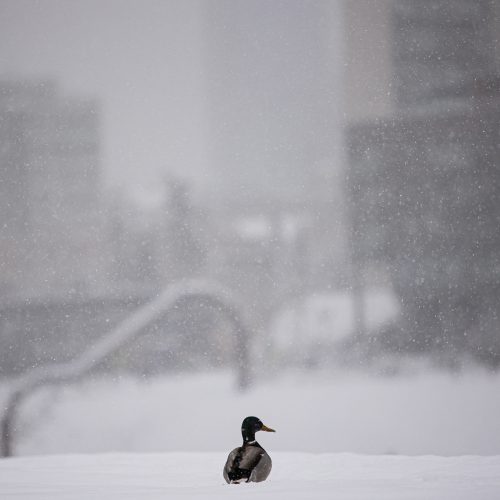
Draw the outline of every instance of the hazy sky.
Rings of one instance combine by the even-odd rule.
[[[160,170],[171,169],[199,179],[204,171],[202,121],[203,109],[199,6],[197,0],[84,0],[0,0],[0,77],[14,77],[32,75],[59,79],[64,91],[99,97],[103,108],[103,175],[108,184],[154,183]]]

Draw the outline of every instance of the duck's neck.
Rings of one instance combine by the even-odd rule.
[[[246,430],[242,430],[243,444],[252,444],[256,442],[255,437],[255,432],[251,431],[244,429]]]

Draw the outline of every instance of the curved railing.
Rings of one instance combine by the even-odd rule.
[[[0,422],[0,457],[13,456],[13,445],[15,437],[15,423],[19,406],[23,399],[40,386],[75,380],[87,374],[92,368],[127,342],[139,335],[150,324],[174,307],[179,300],[188,297],[198,297],[216,305],[221,312],[232,322],[236,336],[234,357],[237,373],[237,383],[239,390],[247,387],[250,381],[248,361],[248,331],[241,313],[242,307],[225,288],[210,282],[193,280],[174,284],[169,286],[155,298],[135,311],[117,326],[91,346],[78,357],[69,362],[39,367],[24,374],[13,381],[9,386]]]

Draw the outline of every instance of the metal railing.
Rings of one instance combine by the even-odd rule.
[[[0,422],[0,456],[5,457],[14,455],[14,444],[19,406],[26,397],[41,386],[76,380],[84,376],[95,366],[126,343],[141,334],[144,329],[174,307],[178,301],[187,297],[198,297],[213,304],[232,322],[235,336],[234,362],[237,373],[237,385],[240,390],[245,389],[250,384],[250,376],[248,358],[248,349],[249,331],[242,315],[243,308],[226,289],[215,283],[194,280],[170,285],[155,298],[135,311],[118,325],[92,345],[78,357],[70,362],[39,367],[24,374],[16,379],[9,385],[2,411]]]

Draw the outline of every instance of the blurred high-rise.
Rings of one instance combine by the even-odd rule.
[[[492,363],[500,362],[500,345],[498,341],[500,282],[499,238],[500,205],[498,198],[500,183],[499,145],[500,101],[500,4],[494,1],[441,0],[433,1],[388,0],[383,2],[351,2],[346,6],[352,23],[348,38],[356,48],[348,59],[348,89],[362,99],[351,100],[346,138],[349,154],[348,184],[351,213],[352,258],[362,280],[373,267],[385,270],[403,303],[402,335],[392,345],[420,350],[437,350],[453,356],[458,352],[467,353]]]
[[[100,167],[99,160],[99,107],[96,101],[73,96],[65,96],[52,81],[9,80],[0,82],[0,214],[1,220],[0,243],[0,293],[19,297],[44,296],[64,296],[72,292],[94,294],[102,291],[105,280],[105,268],[99,188]]]
[[[342,230],[342,194],[336,177],[341,163],[340,146],[341,136],[340,97],[337,91],[341,80],[341,22],[338,2],[293,0],[269,2],[265,1],[217,0],[204,3],[203,31],[207,102],[207,123],[208,162],[213,173],[210,188],[215,195],[211,204],[220,238],[213,254],[212,269],[220,269],[220,273],[247,298],[252,311],[262,310],[287,297],[339,283],[345,248]]]
[[[292,1],[273,2],[217,1],[206,3],[205,44],[204,56],[208,77],[208,110],[210,117],[210,160],[218,177],[214,180],[227,197],[241,202],[254,203],[263,199],[279,199],[290,204],[309,201],[318,195],[329,198],[332,193],[324,193],[324,173],[316,166],[326,158],[332,160],[338,147],[336,126],[339,102],[335,94],[336,84],[341,75],[340,63],[338,7],[334,3],[325,1]]]

